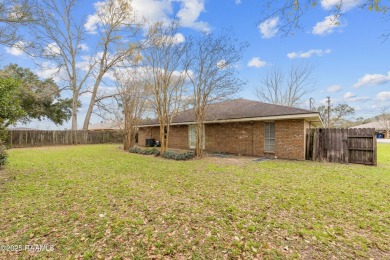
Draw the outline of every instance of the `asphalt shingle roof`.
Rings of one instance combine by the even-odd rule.
[[[89,126],[89,130],[117,130],[124,129],[124,124],[118,121],[107,121],[105,122],[104,122],[93,124]]]
[[[317,113],[309,110],[266,103],[244,99],[238,99],[234,100],[215,103],[208,106],[205,117],[205,121],[229,120],[233,119],[256,118],[260,117],[283,116],[288,115],[311,114],[315,114]],[[179,123],[194,122],[195,119],[193,109],[189,109],[184,111],[180,113],[174,118],[172,123]],[[152,120],[147,122],[146,121],[141,125],[147,125],[156,124],[159,122],[156,120]]]
[[[385,130],[385,125],[382,123],[378,121],[373,121],[375,122],[372,122],[356,126],[350,128],[375,128],[377,130]]]

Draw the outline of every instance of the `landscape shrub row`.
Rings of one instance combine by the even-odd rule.
[[[130,153],[134,153],[146,155],[159,155],[159,153],[160,153],[158,149],[154,148],[146,149],[142,149],[134,147],[132,148],[130,148],[129,151]]]
[[[177,160],[188,160],[194,158],[194,156],[195,156],[193,152],[177,153],[169,151],[165,152],[162,155],[163,158]]]
[[[181,160],[188,160],[194,158],[194,156],[195,156],[193,152],[178,153],[170,151],[166,151],[168,152],[164,152],[161,157],[166,159]],[[133,147],[135,148],[130,148],[129,151],[130,153],[134,153],[146,155],[156,155],[156,156],[160,155],[160,153],[158,149],[154,148],[145,149],[137,148]]]

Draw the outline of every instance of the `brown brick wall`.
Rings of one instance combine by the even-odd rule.
[[[244,123],[234,123],[212,124],[207,124],[205,128],[206,141],[205,148],[207,151],[220,152],[239,154],[251,155],[255,146],[251,145],[255,143],[253,139],[254,135],[251,133],[255,133],[256,131],[254,123],[246,122]]]
[[[295,159],[304,160],[305,130],[307,125],[303,119],[299,120],[281,120],[275,121],[275,153],[264,153],[264,122],[220,123],[222,124],[206,124],[205,129],[206,138],[205,139],[205,145],[206,151],[213,152],[223,152],[237,154],[259,156],[276,156],[280,158]],[[188,126],[171,126],[170,134],[169,147],[173,148],[188,149]],[[159,141],[159,127],[141,128],[139,134],[140,145],[145,145],[145,140],[152,132],[152,137]]]
[[[295,159],[304,160],[304,145],[305,139],[304,120],[280,120],[275,122],[275,155],[280,158]]]
[[[171,126],[170,128],[169,143],[169,147],[173,148],[184,149],[188,149],[189,145],[188,134],[188,126],[186,125],[181,125],[177,126]]]
[[[170,129],[169,143],[169,147],[173,148],[184,149],[188,149],[188,126],[184,125],[180,126],[171,126]],[[143,128],[140,128],[138,134],[139,141],[138,145],[143,146],[145,146],[145,140],[151,138],[155,139],[156,141],[160,141],[160,131],[159,127],[147,127]]]
[[[138,145],[143,146],[145,146],[145,140],[151,138],[155,139],[156,141],[159,140],[160,140],[159,131],[159,127],[146,127],[142,128],[139,128],[138,133]]]

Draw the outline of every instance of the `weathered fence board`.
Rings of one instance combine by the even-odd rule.
[[[122,131],[90,131],[76,130],[78,131],[64,130],[9,130],[8,133],[7,139],[5,144],[17,148],[22,147],[45,146],[59,145],[80,144],[90,144],[113,143],[119,143],[123,142],[124,135]]]
[[[370,165],[377,165],[377,151],[375,129],[371,128],[361,129],[324,129],[320,128],[318,129],[307,129],[306,140],[306,158],[307,160],[343,163],[354,163]]]

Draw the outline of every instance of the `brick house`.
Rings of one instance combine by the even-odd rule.
[[[387,130],[390,128],[390,121],[386,121],[382,120],[384,121],[375,121],[364,124],[358,125],[359,126],[349,127],[353,129],[370,128],[375,128],[375,132],[378,139],[382,139],[384,138],[389,139],[390,137],[390,131]]]
[[[305,135],[306,129],[316,127],[322,127],[322,122],[317,112],[296,108],[270,104],[261,102],[243,99],[234,100],[211,104],[207,109],[205,117],[204,140],[204,150],[210,152],[219,152],[255,156],[275,156],[280,158],[304,160],[305,156]],[[179,114],[174,118],[170,129],[169,144],[169,148],[190,149],[195,148],[195,137],[194,114],[192,108]],[[157,119],[140,125],[138,135],[139,145],[146,145],[146,139],[154,139],[159,142],[159,125]]]

